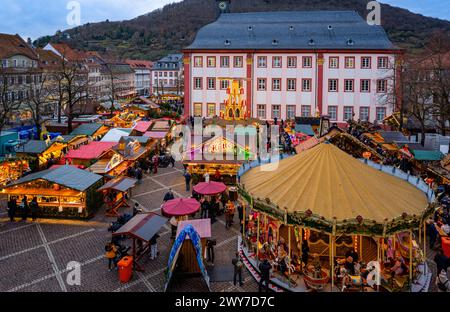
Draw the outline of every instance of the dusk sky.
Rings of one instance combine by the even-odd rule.
[[[0,21],[0,33],[9,33],[13,34],[18,33],[25,38],[30,37],[34,40],[41,36],[54,34],[58,30],[62,30],[72,28],[66,21],[69,11],[66,7],[70,0],[1,0]],[[103,21],[107,19],[111,21],[130,19],[149,12],[155,9],[162,7],[166,4],[181,1],[171,0],[78,0],[81,8],[81,24],[93,22]],[[450,8],[448,1],[438,0],[381,0],[381,2],[390,4],[404,8],[416,13],[448,20],[450,20]]]

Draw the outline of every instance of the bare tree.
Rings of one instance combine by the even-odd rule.
[[[119,90],[118,89],[116,84],[118,79],[115,74],[114,72],[113,65],[110,63],[106,63],[105,62],[104,67],[106,70],[106,80],[107,78],[106,87],[106,96],[107,100],[111,105],[110,109],[110,113],[111,117],[114,115],[115,108],[115,104],[118,99],[117,96]]]
[[[2,64],[0,64],[0,133],[10,120],[12,113],[18,110],[21,104],[19,98],[16,93],[16,89],[11,82],[11,77],[7,73],[7,68],[4,68]]]

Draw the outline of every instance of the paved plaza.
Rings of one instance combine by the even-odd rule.
[[[142,259],[140,263],[145,271],[141,273],[136,273],[128,284],[119,283],[117,271],[108,272],[107,261],[104,255],[104,246],[111,238],[111,233],[107,229],[114,218],[105,217],[105,210],[99,211],[91,221],[70,221],[41,219],[34,223],[30,221],[10,223],[6,216],[6,204],[3,200],[0,215],[0,292],[36,292],[40,291],[61,292],[153,292],[163,291],[166,267],[171,246],[169,224],[159,232],[158,244],[160,255],[156,260]],[[190,195],[185,189],[184,179],[181,165],[177,164],[175,168],[158,169],[158,174],[145,175],[142,184],[135,186],[130,204],[136,201],[147,211],[159,213],[162,200],[168,188],[172,188],[176,197],[184,197]],[[231,229],[226,230],[223,215],[212,226],[212,236],[217,240],[215,266],[231,266],[231,260],[237,250],[238,222],[235,222]],[[227,291],[244,292],[257,291],[257,284],[248,272],[244,272],[244,287],[234,286],[232,282],[211,282],[211,290],[218,292]],[[207,287],[201,277],[175,277],[169,291],[207,291]],[[67,276],[72,271],[66,268],[72,260],[81,263],[81,286],[70,286],[67,282]],[[120,211],[131,213],[129,209]]]

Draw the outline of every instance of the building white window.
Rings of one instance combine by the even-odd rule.
[[[329,92],[337,92],[338,90],[338,79],[329,79]]]
[[[364,69],[370,69],[371,67],[371,57],[361,57],[361,68]]]
[[[22,60],[22,67],[26,67],[26,60]]]
[[[13,67],[17,67],[17,61],[15,58],[13,61]]]
[[[377,107],[376,110],[376,120],[378,121],[382,121],[386,116],[386,108],[384,107]]]
[[[311,87],[312,81],[311,79],[302,79],[302,91],[305,92],[309,92],[311,91]]]
[[[301,108],[301,116],[304,117],[310,117],[311,115],[311,106],[307,105],[303,105]]]
[[[198,77],[194,78],[194,89],[199,90],[203,89],[202,88],[202,79],[201,77]]]
[[[215,78],[207,78],[207,84],[208,90],[212,90],[216,89],[216,84],[215,86],[216,80]]]
[[[282,66],[282,57],[280,56],[274,56],[272,60],[272,67],[275,68],[281,68]]]
[[[328,106],[328,114],[330,118],[331,121],[336,121],[337,119],[337,106]]]
[[[276,118],[278,119],[281,118],[281,106],[279,105],[272,105],[272,117],[273,119]]]
[[[221,64],[220,66],[223,68],[228,68],[229,66],[230,59],[229,56],[221,56],[220,60]]]
[[[295,119],[296,111],[296,106],[294,105],[287,105],[286,108],[286,118],[291,120]]]
[[[362,106],[364,107],[360,107],[359,112],[359,119],[362,121],[368,121],[369,119],[369,111],[370,111],[369,107]]]
[[[351,69],[355,68],[355,57],[345,57],[345,68],[350,69]]]
[[[297,57],[293,56],[291,56],[287,58],[287,67],[290,68],[296,68],[297,66]]]
[[[353,107],[351,106],[345,106],[344,109],[344,121],[351,120],[353,120]]]
[[[361,86],[360,84],[360,91],[363,92],[370,92],[370,80],[368,79],[362,79],[360,82]]]
[[[339,68],[339,57],[329,57],[329,68]]]
[[[388,57],[379,57],[378,60],[378,69],[387,69],[388,67]]]
[[[203,67],[203,57],[199,56],[195,56],[194,59],[194,67]]]
[[[166,72],[164,72],[164,77],[167,77],[168,75],[168,73]]]
[[[235,68],[239,68],[243,67],[243,57],[241,56],[235,56],[234,59],[234,66]]]
[[[216,115],[215,111],[216,105],[215,103],[208,103],[207,106],[207,113],[208,117],[214,117]]]
[[[259,119],[265,119],[267,118],[266,113],[266,105],[257,105],[257,114]]]
[[[281,91],[281,79],[277,78],[273,78],[275,79],[272,79],[272,91]]]
[[[264,78],[258,78],[258,91],[266,91],[267,86],[266,85],[266,79]]]
[[[221,80],[220,85],[221,89],[224,90],[228,89],[229,85],[229,80]]]
[[[4,59],[2,61],[2,66],[3,68],[7,68],[8,66],[8,60]]]
[[[170,72],[169,75],[169,77],[173,77],[173,72]]]
[[[259,68],[266,68],[267,66],[267,57],[265,56],[258,56],[258,63],[257,63]]]
[[[287,79],[287,91],[296,91],[296,79],[292,78],[288,78],[290,79]]]
[[[387,81],[383,79],[379,80],[377,80],[377,92],[379,93],[383,93],[387,92]]]
[[[354,92],[354,80],[352,79],[345,79],[344,82],[344,91],[347,92]]]
[[[194,116],[197,117],[201,117],[202,115],[202,103],[194,103]]]
[[[304,56],[302,59],[303,64],[303,68],[311,68],[312,66],[312,57],[310,56]]]
[[[163,72],[159,72],[159,77],[162,77],[163,76]]]
[[[216,57],[214,56],[208,56],[207,59],[207,67],[216,67]]]

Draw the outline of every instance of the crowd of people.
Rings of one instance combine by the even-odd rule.
[[[8,212],[8,216],[11,222],[16,222],[16,216],[19,216],[21,221],[27,221],[28,217],[31,217],[32,221],[36,221],[39,213],[40,208],[38,202],[37,197],[33,197],[33,198],[29,203],[27,196],[23,196],[23,197],[19,205],[17,202],[17,197],[11,196],[7,204]]]

